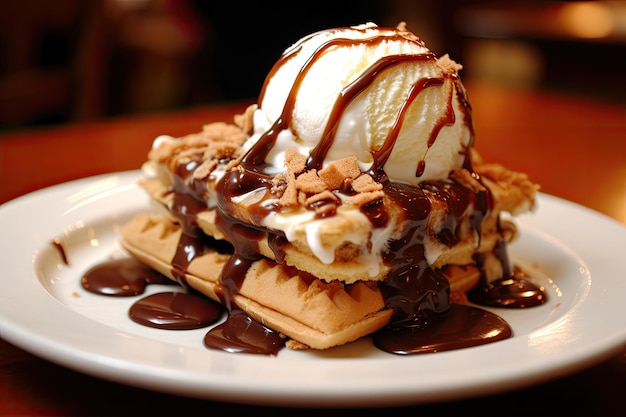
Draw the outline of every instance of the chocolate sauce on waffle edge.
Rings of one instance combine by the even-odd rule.
[[[506,243],[503,238],[497,242],[494,252],[502,267],[503,271],[502,276],[492,281],[487,281],[486,275],[482,277],[480,285],[469,291],[467,295],[469,300],[480,305],[495,307],[512,308],[523,308],[541,305],[547,301],[547,296],[544,287],[537,285],[531,281],[527,273],[517,266],[511,266],[509,259],[506,252]],[[477,265],[480,269],[484,261],[484,254],[475,254],[474,259]]]
[[[209,348],[227,351],[274,355],[284,346],[284,341],[279,334],[247,316],[236,304],[233,297],[238,292],[252,262],[259,259],[257,243],[263,234],[238,222],[225,222],[219,210],[215,221],[234,248],[234,253],[229,258],[223,268],[229,274],[222,274],[216,293],[228,313],[225,321],[212,329],[205,335],[204,344]],[[206,181],[199,181],[192,175],[197,163],[190,162],[175,168],[174,183],[174,197],[170,210],[180,221],[182,228],[181,238],[172,262],[172,273],[182,285],[186,285],[185,272],[194,257],[202,254],[206,243],[204,234],[197,224],[197,214],[207,209],[205,197],[208,187]],[[236,181],[236,176],[229,176],[230,179]]]

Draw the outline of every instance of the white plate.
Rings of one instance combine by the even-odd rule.
[[[277,357],[225,353],[206,349],[201,342],[206,330],[170,331],[142,327],[126,317],[129,306],[137,298],[111,298],[88,293],[80,287],[80,276],[90,266],[123,253],[117,242],[119,228],[138,212],[151,209],[149,199],[135,184],[140,174],[134,171],[89,178],[55,186],[18,198],[0,207],[0,266],[0,335],[6,340],[45,359],[88,374],[126,384],[187,396],[244,403],[308,406],[345,406],[394,405],[459,399],[519,388],[576,372],[618,353],[626,341],[626,228],[619,223],[583,207],[540,193],[537,212],[518,218],[522,238],[509,248],[515,262],[533,270],[549,291],[549,303],[532,309],[496,311],[511,324],[515,336],[507,340],[473,348],[425,355],[397,356],[377,351],[368,339],[324,352],[282,350]],[[66,265],[52,243],[56,237],[62,239],[70,264]]]

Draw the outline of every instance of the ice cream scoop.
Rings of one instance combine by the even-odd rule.
[[[308,167],[319,169],[346,156],[356,156],[363,171],[383,171],[390,180],[416,185],[423,181],[447,178],[451,171],[464,165],[473,139],[470,109],[457,73],[461,67],[446,56],[439,59],[413,34],[400,25],[396,28],[385,28],[369,23],[358,26],[320,31],[301,39],[285,51],[268,75],[260,95],[254,119],[255,134],[252,141],[266,138],[265,153],[255,153],[278,172],[284,168],[284,152],[292,147],[309,156]]]

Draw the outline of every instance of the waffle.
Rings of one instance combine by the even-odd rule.
[[[251,192],[226,202],[230,214],[238,223],[260,228],[270,233],[288,221],[295,225],[289,233],[288,242],[282,246],[282,262],[327,281],[337,280],[348,284],[363,280],[384,281],[389,271],[388,266],[372,248],[372,242],[377,231],[366,217],[360,213],[360,207],[373,199],[381,196],[392,217],[401,210],[381,192],[381,187],[370,179],[360,186],[359,191],[348,203],[341,205],[333,216],[326,217],[314,233],[308,233],[308,228],[317,213],[304,208],[304,198],[314,199],[328,194],[328,190],[315,190],[316,185],[299,180],[303,177],[313,177],[306,171],[301,175],[303,161],[296,155],[287,164],[287,174],[273,179],[275,186],[271,189]],[[148,164],[159,173],[145,178],[140,182],[153,199],[172,212],[174,194],[201,193],[195,197],[205,203],[205,209],[198,211],[194,220],[205,234],[220,239],[226,238],[215,222],[216,193],[215,184],[224,172],[239,169],[238,163],[243,151],[245,139],[249,133],[254,106],[250,106],[243,115],[236,116],[236,124],[217,123],[206,125],[201,132],[166,141],[150,151]],[[537,186],[524,174],[509,170],[500,165],[484,163],[475,150],[471,154],[474,175],[464,168],[456,170],[449,178],[470,190],[489,189],[493,206],[482,222],[479,236],[470,225],[469,215],[462,219],[458,241],[451,245],[440,241],[436,234],[450,209],[445,200],[432,193],[430,198],[432,207],[424,240],[428,250],[427,257],[429,265],[438,269],[450,264],[463,265],[471,264],[475,253],[489,253],[501,237],[510,242],[515,238],[516,228],[510,225],[503,237],[500,215],[504,211],[515,215],[532,209]],[[321,177],[331,189],[339,188],[348,177],[353,185],[362,173],[349,161],[341,161],[322,170],[314,179],[318,185]],[[274,194],[281,195],[279,203],[284,205],[290,214],[278,220],[260,222],[251,216],[247,206],[257,203],[259,198],[275,198]],[[258,242],[258,253],[274,261],[276,257],[266,237]],[[384,231],[389,239],[402,233],[403,224],[392,224]],[[194,160],[198,167],[189,173],[180,169]],[[296,202],[285,202],[290,195],[295,196]],[[197,192],[199,182],[205,188]]]
[[[240,289],[233,297],[235,303],[254,319],[281,333],[289,339],[287,346],[293,348],[304,348],[325,349],[350,342],[372,333],[386,325],[392,316],[392,311],[386,308],[378,283],[369,281],[346,285],[336,281],[328,283],[266,258],[253,262]],[[180,281],[180,272],[188,286],[219,302],[220,272],[231,254],[220,252],[219,245],[205,245],[203,253],[192,260],[185,271],[177,271],[172,264],[182,233],[181,225],[165,214],[153,214],[141,213],[122,228],[121,241],[124,248],[136,258],[173,280]],[[466,291],[474,287],[479,279],[480,273],[472,266],[449,266],[444,271],[450,282],[452,300],[462,301]]]
[[[449,265],[468,265],[474,263],[473,257],[477,253],[490,253],[501,238],[510,243],[517,237],[517,229],[514,223],[500,219],[501,212],[516,214],[533,209],[536,186],[525,174],[517,173],[496,164],[485,164],[477,160],[475,171],[481,175],[482,182],[487,185],[495,203],[490,215],[483,220],[480,236],[475,236],[464,218],[464,237],[452,246],[441,243],[432,233],[427,237],[431,252],[430,265],[435,268],[442,268]],[[330,282],[336,280],[348,284],[360,281],[383,281],[390,269],[380,259],[376,259],[377,274],[372,274],[372,265],[362,260],[361,253],[367,251],[368,242],[372,232],[372,226],[363,217],[347,216],[335,216],[326,220],[325,227],[318,229],[319,238],[323,245],[335,248],[332,263],[324,263],[312,250],[302,228],[282,248],[285,264]],[[195,220],[199,228],[207,235],[217,239],[225,239],[224,235],[215,222],[216,208],[207,208],[195,214]],[[166,209],[171,206],[173,193],[169,192],[167,184],[162,181],[154,179],[145,179],[140,182],[145,190]],[[448,209],[442,201],[433,201],[433,206],[440,206],[430,214],[428,230],[433,231],[438,229],[437,223]],[[258,243],[257,251],[266,258],[276,261],[276,254],[270,246],[267,233]],[[244,223],[250,219],[241,213],[239,220]],[[345,240],[346,236],[350,236],[350,240]],[[497,272],[488,275],[496,276]]]

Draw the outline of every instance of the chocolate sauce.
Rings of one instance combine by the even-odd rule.
[[[447,201],[449,206],[443,215],[441,234],[446,235],[451,244],[458,242],[460,231],[458,227],[466,208],[470,204],[486,212],[488,205],[484,194],[480,193],[473,194],[460,185],[445,183],[431,183],[418,187],[398,183],[386,182],[384,188],[386,195],[404,210],[398,217],[405,223],[402,235],[397,239],[389,242],[389,249],[384,256],[385,263],[391,267],[390,273],[381,287],[387,306],[395,311],[390,324],[395,327],[403,326],[411,328],[422,327],[450,309],[449,296],[450,292],[448,280],[442,272],[431,267],[426,260],[424,243],[429,226],[428,219],[432,209],[431,199]],[[480,222],[477,221],[475,233],[480,234]]]
[[[403,355],[423,353],[431,353],[473,347],[506,339],[512,336],[512,330],[505,320],[494,314],[478,308],[453,303],[450,308],[444,315],[435,318],[425,326],[414,327],[406,326],[389,326],[374,334],[374,345],[382,350],[390,353]]]
[[[198,238],[201,238],[203,234],[199,229],[197,223],[197,214],[208,209],[207,208],[206,203],[197,199],[193,195],[181,192],[174,192],[172,203],[170,209],[172,213],[177,217],[185,234]]]
[[[541,305],[547,301],[547,296],[544,288],[535,284],[529,280],[525,278],[526,274],[522,271],[518,269],[511,275],[499,278],[487,284],[483,283],[472,290],[467,294],[469,300],[477,304],[485,306],[509,308],[523,308]]]
[[[181,330],[206,327],[214,323],[222,316],[224,309],[220,304],[203,296],[188,293],[174,292],[164,292],[151,295],[140,299],[133,304],[129,311],[129,315],[132,320],[143,325],[156,328]],[[86,272],[81,281],[84,288],[89,291],[101,295],[123,297],[130,297],[139,295],[144,293],[147,285],[176,285],[175,282],[133,258],[122,258],[97,264]]]
[[[197,224],[197,214],[207,209],[206,203],[202,201],[202,197],[206,191],[206,185],[199,181],[195,181],[192,174],[201,161],[191,160],[186,164],[177,166],[175,172],[173,190],[169,190],[173,195],[170,211],[178,220],[181,226],[182,232],[175,255],[171,262],[172,268],[171,272],[179,284],[187,287],[185,272],[193,259],[204,252],[204,236]]]
[[[145,297],[135,302],[129,310],[129,317],[134,321],[145,326],[162,329],[173,330],[187,330],[207,327],[220,319],[224,310],[220,304],[204,296],[178,292],[162,292]]]
[[[225,215],[224,213],[218,212],[216,218],[216,224],[223,232],[228,240],[233,244],[235,251],[225,264],[222,270],[218,287],[216,291],[221,301],[230,311],[235,307],[232,296],[238,292],[252,263],[262,258],[258,251],[258,241],[263,237],[263,233],[259,231],[249,227]]]
[[[208,236],[202,231],[197,222],[197,214],[207,210],[206,196],[208,188],[208,180],[199,180],[192,174],[202,161],[200,156],[192,157],[186,164],[175,166],[173,186],[169,191],[173,198],[169,211],[178,219],[182,232],[175,253],[171,261],[171,273],[182,286],[188,288],[186,276],[190,263],[208,247],[231,255],[223,268],[230,273],[221,277],[216,293],[228,314],[225,322],[207,334],[207,345],[213,348],[228,351],[240,351],[273,355],[285,344],[281,337],[276,333],[245,315],[234,303],[233,297],[238,291],[252,262],[259,259],[257,242],[265,234],[239,222],[229,220],[223,221],[224,215],[218,211],[216,223],[227,237],[225,241],[233,242],[225,248],[223,242],[219,242]],[[225,181],[242,193],[249,191],[251,186],[261,186],[271,187],[271,182],[261,175],[237,176],[238,171],[234,170],[225,175]],[[134,308],[134,314],[140,317],[138,311],[145,316],[141,319],[142,324],[167,328],[154,314],[161,314],[160,311],[170,309],[165,298],[165,305],[153,306],[154,300],[148,300],[148,307],[141,299]],[[268,213],[258,206],[256,213],[251,213],[258,221]],[[177,311],[167,313],[167,320],[173,320],[184,306],[179,306]]]
[[[276,355],[284,346],[284,341],[278,333],[251,318],[235,304],[234,297],[238,292],[252,263],[262,258],[258,251],[258,242],[265,234],[218,211],[216,218],[216,224],[223,232],[228,240],[233,243],[235,250],[223,267],[216,293],[229,313],[225,322],[209,331],[204,340],[205,347],[232,352],[238,352],[271,355]]]
[[[183,232],[177,245],[177,249],[175,255],[171,261],[172,266],[171,271],[177,282],[183,286],[188,287],[186,275],[186,272],[191,261],[197,256],[201,255],[204,251],[204,245],[202,240]]]
[[[500,264],[503,272],[501,277],[488,281],[486,276],[483,276],[479,285],[470,291],[467,295],[469,300],[477,304],[491,307],[514,308],[524,308],[537,306],[547,302],[547,294],[544,287],[537,285],[530,280],[528,274],[520,268],[515,266],[511,266],[506,250],[506,242],[501,239],[497,243],[493,252]],[[481,255],[475,255],[474,258],[478,267],[482,267],[483,260]]]
[[[342,117],[343,113],[351,101],[372,84],[375,78],[385,70],[399,64],[410,62],[434,60],[434,55],[429,53],[416,55],[391,55],[380,59],[343,90],[333,107],[323,134],[319,142],[311,152],[307,164],[307,169],[321,169],[326,156],[334,141],[334,137]],[[394,126],[385,141],[391,149],[399,133],[404,115],[412,102],[423,89],[431,85],[439,84],[439,80],[431,84],[430,78],[426,78],[412,88],[406,101]],[[375,165],[378,157],[374,157]],[[301,78],[296,81],[301,82]]]
[[[53,246],[57,251],[61,257],[64,265],[69,266],[70,264],[65,248],[59,238],[55,238],[51,243]]]
[[[94,266],[84,273],[81,282],[82,286],[88,291],[102,295],[121,297],[128,297],[143,294],[147,285],[152,284],[174,284],[171,280],[149,267],[134,258],[123,258],[104,262]]]
[[[381,147],[377,150],[371,150],[374,157],[374,162],[370,170],[371,175],[379,181],[384,181],[384,167],[388,160],[392,152],[401,129],[407,112],[413,102],[423,90],[429,87],[440,86],[445,82],[443,78],[435,77],[425,77],[417,82],[410,90],[407,99],[401,108],[400,112]],[[455,120],[454,112],[450,96],[445,113],[445,117],[440,118],[428,139],[426,148],[430,148],[434,143],[439,132],[444,125],[453,124]],[[415,177],[420,177],[423,173],[425,169],[425,159],[418,161]],[[429,55],[422,55],[420,59],[434,59]]]
[[[225,322],[213,328],[205,335],[204,344],[207,348],[221,350],[233,353],[247,353],[269,355],[276,355],[284,346],[285,341],[275,332],[249,317],[248,315],[240,310],[236,310],[230,314]]]

